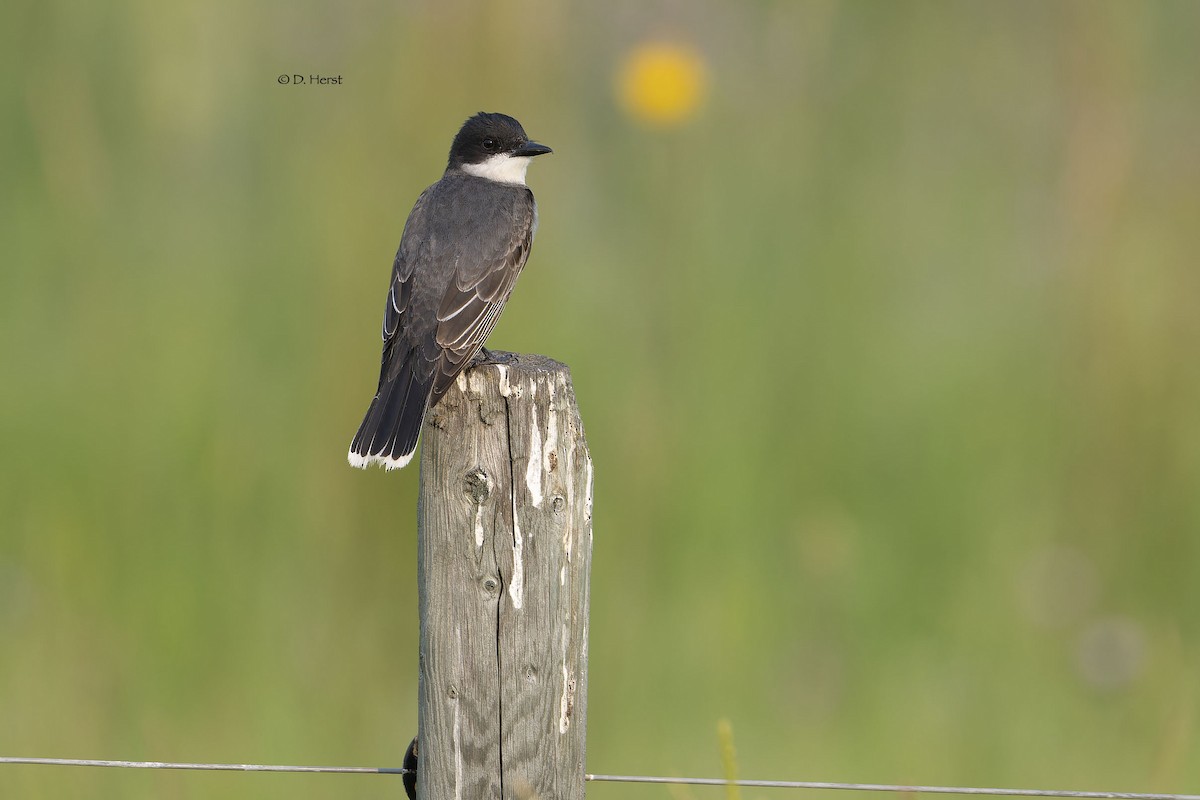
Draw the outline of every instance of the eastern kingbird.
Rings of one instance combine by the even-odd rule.
[[[481,348],[498,318],[527,259],[537,224],[537,209],[532,193],[524,181],[531,158],[551,152],[551,148],[530,140],[517,120],[504,114],[482,112],[467,120],[453,140],[444,177],[421,193],[408,218],[394,262],[384,315],[382,363],[377,391],[348,452],[349,464],[362,469],[374,461],[389,470],[403,467],[412,459],[426,410],[436,404]]]

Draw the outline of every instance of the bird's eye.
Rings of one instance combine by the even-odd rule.
[[[492,138],[485,138],[482,143],[485,150],[492,152],[496,150],[498,146],[498,144],[496,140]]]

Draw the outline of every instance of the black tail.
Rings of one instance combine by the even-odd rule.
[[[347,460],[354,467],[365,468],[372,463],[377,463],[389,470],[401,468],[408,464],[415,450],[432,386],[432,375],[419,374],[416,368],[421,359],[416,351],[409,351],[396,374],[383,376],[378,390],[350,447]]]

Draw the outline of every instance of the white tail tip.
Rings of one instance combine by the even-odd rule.
[[[412,453],[399,457],[393,457],[381,455],[372,455],[364,456],[351,449],[348,453],[348,463],[354,468],[365,469],[372,463],[379,464],[389,471],[405,467],[414,458]]]

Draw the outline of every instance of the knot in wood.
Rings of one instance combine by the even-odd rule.
[[[464,477],[463,488],[464,492],[470,496],[476,505],[482,505],[489,498],[493,485],[491,479],[482,468],[476,467],[468,472]]]

